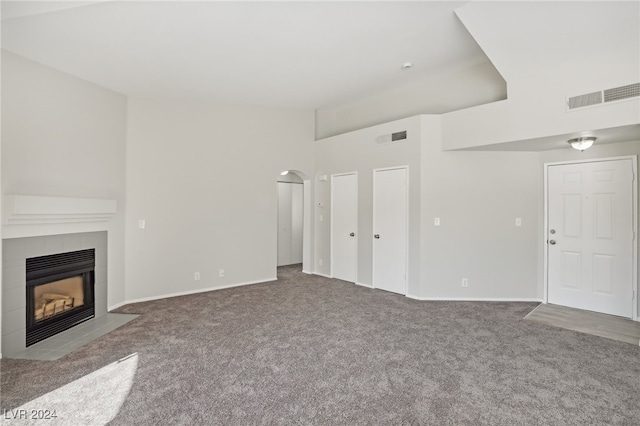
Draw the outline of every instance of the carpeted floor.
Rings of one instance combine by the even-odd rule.
[[[15,408],[106,366],[109,373],[119,359],[138,353],[132,380],[121,379],[125,399],[112,425],[203,424],[243,425],[254,424],[505,424],[609,424],[640,425],[640,348],[629,344],[522,320],[536,305],[532,303],[458,302],[425,302],[299,272],[299,267],[280,268],[279,281],[131,305],[120,308],[121,312],[142,314],[138,319],[56,361],[0,360],[2,409]],[[105,408],[116,399],[111,385],[103,393]],[[100,392],[92,391],[91,399],[100,401]]]

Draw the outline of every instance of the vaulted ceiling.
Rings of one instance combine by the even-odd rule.
[[[433,77],[469,68],[489,60],[456,16],[454,10],[467,2],[447,1],[371,2],[314,2],[124,1],[64,2],[2,1],[2,48],[27,58],[127,95],[155,98],[183,99],[310,109],[330,108]],[[403,71],[402,64],[410,61],[414,67]]]

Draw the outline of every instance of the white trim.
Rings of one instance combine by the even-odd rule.
[[[314,274],[313,272],[307,271],[303,269],[302,272],[302,273],[310,275]]]
[[[277,281],[277,277],[272,278],[239,283],[216,287],[192,290],[181,292],[172,293],[129,300],[112,305],[108,307],[108,311],[111,311],[125,305],[170,298],[187,295],[202,293],[213,291],[256,284],[266,283],[270,282]]]
[[[409,165],[404,165],[402,166],[397,166],[373,169],[372,180],[373,178],[372,214],[372,224],[374,228],[372,234],[372,236],[376,234],[375,226],[376,222],[375,207],[376,182],[375,177],[377,172],[404,169],[405,171],[405,211],[406,215],[405,226],[405,268],[404,291],[402,294],[406,296],[408,292],[409,272],[409,218],[410,220],[409,212],[410,202],[409,198],[410,194],[409,187]],[[371,288],[375,288],[375,241],[372,244],[372,283]]]
[[[333,277],[329,275],[318,272],[315,272],[312,274],[324,277],[329,279],[333,279]]]
[[[373,286],[371,284],[367,284],[359,282],[355,282],[356,285],[364,287],[371,289],[373,289]]]
[[[334,177],[347,176],[355,175],[355,205],[356,209],[355,214],[355,260],[354,282],[357,282],[358,268],[358,240],[359,236],[358,221],[358,171],[353,172],[341,173],[331,175],[330,192],[330,203],[331,203],[330,220],[330,274],[332,278],[334,275],[334,248],[333,243],[334,207]]]
[[[539,298],[483,298],[461,297],[420,297],[409,295],[407,297],[415,300],[422,301],[457,301],[480,302],[528,302],[545,303]]]
[[[106,222],[76,222],[74,223],[42,224],[32,225],[6,225],[2,226],[2,240],[11,239],[33,237],[56,235],[82,233],[110,231],[110,223]]]
[[[3,224],[21,224],[25,225],[40,224],[49,224],[108,221],[117,213],[117,201],[113,199],[74,198],[64,197],[39,196],[12,194],[6,194],[4,198],[4,209],[5,214]]]
[[[599,162],[625,160],[630,160],[632,165],[632,170],[634,177],[632,185],[633,227],[634,237],[632,243],[632,281],[635,286],[633,290],[632,303],[632,320],[640,322],[640,313],[638,310],[638,294],[640,289],[638,279],[638,188],[637,155],[625,155],[627,156],[610,157],[591,159],[578,160],[544,163],[543,192],[544,190],[543,211],[544,222],[542,231],[543,251],[543,303],[548,303],[548,244],[546,243],[548,226],[548,167],[552,166]]]

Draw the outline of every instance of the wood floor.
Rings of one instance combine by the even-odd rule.
[[[524,318],[525,319],[549,325],[581,332],[637,345],[640,345],[640,323],[624,318],[582,310],[550,304],[541,304]]]

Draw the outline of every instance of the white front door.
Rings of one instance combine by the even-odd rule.
[[[561,305],[630,318],[633,311],[633,178],[633,162],[629,159],[548,166],[548,226],[547,233],[548,255],[548,302]]]
[[[332,277],[351,282],[356,282],[357,248],[357,173],[340,175],[333,175],[331,182],[331,272]]]
[[[407,181],[407,168],[401,168],[378,170],[374,171],[373,230],[374,235],[373,244],[373,287],[380,289],[402,294],[406,294],[407,244],[408,204]]]

